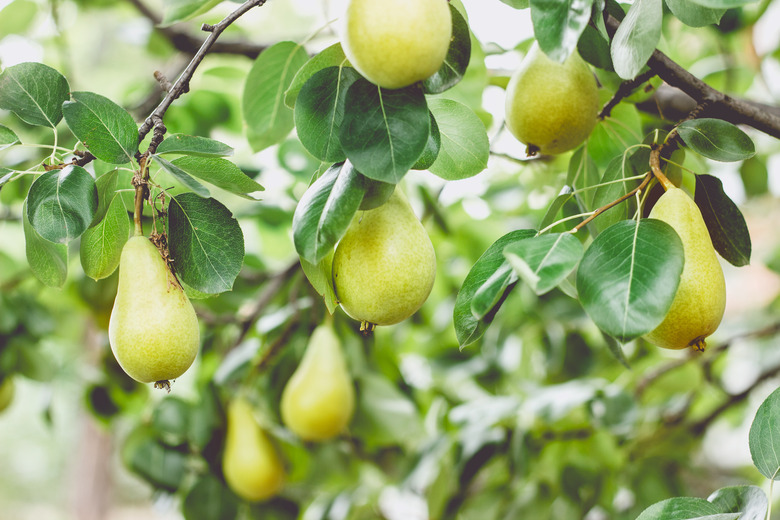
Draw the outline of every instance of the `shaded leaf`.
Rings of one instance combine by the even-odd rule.
[[[17,135],[9,128],[3,125],[0,125],[0,150],[3,150],[21,142]]]
[[[513,243],[504,248],[504,255],[516,274],[533,289],[535,293],[540,295],[550,291],[560,283],[574,270],[584,253],[584,249],[580,241],[572,233],[559,233],[542,235]]]
[[[708,497],[708,501],[720,509],[721,513],[742,513],[738,520],[764,520],[767,514],[768,504],[767,496],[761,488],[751,485],[749,486],[734,486],[722,488],[714,492]]]
[[[440,69],[422,82],[426,94],[437,94],[445,91],[457,84],[463,77],[469,64],[471,52],[471,34],[467,23],[463,16],[454,5],[449,5],[452,17],[452,35],[447,54]]]
[[[182,512],[186,520],[217,520],[237,517],[239,504],[234,494],[219,480],[210,474],[206,474],[200,478],[187,494],[182,505]]]
[[[715,9],[727,9],[739,7],[748,4],[753,3],[757,0],[690,0],[703,6]]]
[[[755,147],[749,136],[736,126],[726,121],[718,119],[703,118],[689,120],[682,123],[677,127],[678,133],[687,146],[705,157],[718,161],[727,162],[745,160],[755,155]]]
[[[138,130],[135,122],[130,114],[124,109],[106,97],[90,92],[72,92],[72,101],[66,101],[62,107],[63,114],[69,127],[74,134],[95,157],[109,163],[116,164],[124,164],[132,161],[138,149]]]
[[[637,169],[635,161],[620,156],[613,159],[607,167],[594,194],[592,205],[594,209],[599,208],[627,194],[642,181],[637,180],[631,181],[615,182],[644,173]],[[629,218],[630,203],[624,202],[609,209],[598,215],[594,221],[598,230],[603,230],[620,221]],[[648,154],[642,154],[644,158]]]
[[[157,148],[156,155],[171,153],[195,156],[215,157],[232,156],[234,152],[233,148],[221,142],[204,137],[180,134],[172,134],[163,140]]]
[[[70,88],[66,79],[56,70],[40,63],[28,62],[8,67],[0,74],[0,108],[12,111],[24,121],[32,125],[43,126],[54,128],[62,118],[62,103],[68,99]]]
[[[37,279],[46,286],[58,288],[62,287],[67,279],[68,259],[68,253],[66,244],[50,242],[39,235],[30,223],[27,215],[26,200],[22,212],[26,257],[32,272]]]
[[[578,41],[590,18],[593,0],[530,0],[531,16],[534,29],[534,34],[542,51],[551,59],[560,63],[564,62],[576,47]]]
[[[768,170],[764,161],[754,156],[744,161],[740,167],[740,174],[747,197],[752,197],[762,195],[769,191],[769,183]]]
[[[725,12],[725,8],[714,9],[695,2],[695,0],[665,0],[666,4],[671,12],[681,21],[685,24],[692,27],[701,27],[712,24],[718,23]]]
[[[260,191],[264,191],[264,187],[248,176],[237,166],[232,162],[226,159],[218,157],[208,157],[186,156],[174,160],[170,164],[179,169],[204,181],[214,185],[222,189],[251,200],[258,200]]]
[[[441,148],[441,134],[437,123],[432,113],[429,112],[430,116],[430,122],[431,128],[425,148],[422,154],[411,168],[417,170],[425,170],[431,167],[437,158]]]
[[[749,447],[752,459],[754,464],[761,474],[770,479],[776,480],[780,478],[780,438],[777,434],[780,429],[780,389],[776,389],[760,405],[752,422],[749,434]]]
[[[205,13],[218,4],[223,0],[164,0],[164,14],[161,26],[165,27],[175,23],[188,20],[194,17]]]
[[[80,243],[80,254],[81,264],[86,275],[95,280],[105,278],[111,275],[119,265],[120,258],[123,247],[129,237],[131,227],[129,216],[122,199],[117,193],[110,200],[105,217],[96,224],[87,229],[82,236]]]
[[[661,34],[663,9],[661,0],[635,0],[616,32],[612,41],[611,54],[613,65],[616,73],[623,79],[633,79],[642,69],[658,44]]]
[[[700,209],[715,249],[723,258],[733,265],[738,266],[749,265],[752,247],[750,235],[744,217],[736,205],[725,193],[720,179],[706,174],[696,175],[695,202]]]
[[[333,285],[332,278],[332,263],[335,250],[331,250],[319,263],[315,265],[310,263],[303,258],[300,258],[301,267],[308,280],[312,286],[322,297],[330,315],[334,313],[337,305],[337,299]]]
[[[517,280],[517,276],[509,263],[503,263],[477,290],[474,294],[471,301],[471,311],[473,316],[480,320],[490,313],[500,300],[506,288]]]
[[[738,518],[739,514],[724,514],[717,507],[706,500],[698,498],[688,497],[675,497],[654,504],[643,511],[636,520],[692,520],[696,519],[719,520],[734,520]]]
[[[302,87],[314,74],[323,69],[333,66],[343,67],[348,66],[348,62],[342,48],[340,43],[335,43],[320,52],[305,63],[297,72],[285,93],[285,105],[291,109],[295,107],[296,101]]]
[[[489,156],[489,143],[485,127],[482,122],[470,108],[456,101],[442,98],[430,99],[428,104],[438,126],[441,137],[441,148],[435,162],[430,166],[429,171],[446,180],[455,180],[467,178],[475,175],[486,169]]]
[[[154,160],[167,172],[180,182],[187,188],[191,190],[198,195],[202,197],[208,197],[210,194],[209,190],[199,182],[192,177],[189,173],[177,165],[158,156],[154,156]]]

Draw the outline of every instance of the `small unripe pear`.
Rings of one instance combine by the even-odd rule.
[[[300,364],[285,387],[281,398],[281,417],[286,426],[304,440],[319,441],[328,439],[342,432],[349,422],[353,414],[355,397],[353,383],[348,371],[339,339],[329,324],[323,324],[314,329]]]
[[[343,51],[350,62],[366,79],[379,86],[390,89],[398,89],[427,78],[439,70],[447,54],[452,33],[452,19],[447,0],[351,0],[345,13],[342,40]]]
[[[671,349],[682,349],[690,346],[703,351],[705,344],[705,339],[717,329],[724,313],[726,300],[725,279],[707,229],[697,205],[682,189],[671,187],[663,194],[652,208],[649,217],[664,221],[673,227],[682,241],[684,253],[684,264],[679,285],[674,300],[663,322],[644,337],[650,342],[661,347]]]
[[[429,237],[400,189],[396,189],[385,204],[375,209],[357,213],[346,233],[337,246],[334,256],[332,269],[334,286],[338,301],[349,316],[366,324],[389,325],[400,322],[414,314],[426,300],[433,286],[436,268],[435,253]]]
[[[179,377],[190,367],[196,356],[200,344],[198,320],[191,303],[156,247],[145,236],[134,236],[127,241],[121,253],[117,292],[109,323],[109,341],[113,352],[119,364],[130,377],[142,383],[159,382],[164,385],[167,381]]]
[[[575,49],[563,64],[553,61],[535,43],[524,58],[519,68],[513,75],[507,87],[505,105],[507,127],[518,140],[527,145],[529,156],[539,152],[543,154],[559,154],[573,149],[586,140],[596,124],[599,110],[598,86],[590,69]]]
[[[227,412],[227,423],[225,447],[222,462],[223,474],[228,485],[237,495],[246,500],[255,502],[267,499],[275,495],[282,489],[286,477],[282,462],[274,446],[255,419],[251,405],[244,399],[239,397],[230,402]]]

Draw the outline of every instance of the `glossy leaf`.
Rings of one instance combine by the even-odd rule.
[[[122,249],[129,237],[131,227],[129,215],[119,194],[115,194],[111,200],[104,218],[86,230],[80,240],[80,254],[81,264],[85,274],[95,280],[103,279],[111,275],[119,265]]]
[[[26,62],[6,68],[0,75],[0,108],[12,111],[24,121],[32,125],[43,126],[54,128],[62,118],[62,103],[68,99],[70,88],[65,77],[51,67],[36,62]]]
[[[749,434],[749,447],[752,459],[754,464],[761,474],[770,479],[780,480],[780,438],[777,434],[780,429],[780,389],[776,389],[760,405],[752,422]]]
[[[185,156],[174,160],[170,164],[184,172],[232,193],[251,200],[258,200],[260,193],[264,187],[248,176],[237,166],[232,162],[224,158],[216,157]]]
[[[540,295],[550,291],[563,281],[575,268],[583,255],[584,249],[580,241],[572,233],[557,233],[541,235],[511,244],[504,249],[504,255],[516,274],[533,289],[536,294]]]
[[[517,281],[517,276],[509,263],[503,263],[482,285],[474,294],[471,300],[471,311],[474,317],[478,319],[484,318],[497,305],[507,288],[513,283]]]
[[[183,515],[186,520],[218,520],[232,518],[237,518],[238,514],[239,503],[235,495],[219,480],[210,474],[206,474],[199,479],[185,497],[182,506]]]
[[[314,74],[323,69],[334,66],[341,67],[348,66],[348,62],[342,48],[340,43],[335,43],[311,58],[298,70],[293,79],[285,94],[285,105],[292,110],[297,102],[297,98],[303,86]]]
[[[106,97],[90,92],[72,92],[72,101],[66,101],[62,107],[62,111],[69,128],[91,153],[99,159],[112,164],[124,164],[133,161],[138,148],[138,129],[131,115],[124,109]]]
[[[187,188],[191,190],[198,195],[202,197],[209,197],[210,193],[208,189],[195,179],[185,170],[171,162],[158,156],[154,156],[154,160],[167,172],[180,182]]]
[[[58,288],[62,287],[67,279],[68,261],[67,245],[49,241],[40,236],[32,226],[27,216],[27,210],[25,201],[22,213],[26,257],[32,272],[37,279],[46,286]]]
[[[15,132],[9,128],[3,125],[0,125],[0,151],[10,147],[21,142]]]
[[[59,170],[52,170],[39,176],[31,186],[27,199],[27,216],[31,224],[42,237],[52,242],[66,243],[82,234],[92,222],[98,206],[98,195],[95,182],[90,174],[79,166],[71,165]]]
[[[720,8],[716,9],[699,4],[692,0],[664,0],[672,14],[685,24],[692,27],[701,27],[718,23],[725,12],[726,8]]]
[[[425,170],[431,167],[436,160],[441,149],[441,134],[437,123],[432,113],[429,112],[431,129],[427,141],[426,146],[422,154],[411,168],[417,170]]]
[[[593,321],[606,333],[625,343],[653,330],[664,318],[677,291],[684,262],[682,242],[673,228],[664,222],[654,219],[643,219],[638,223],[632,220],[621,221],[600,233],[586,251],[579,265],[576,285],[582,305]]]
[[[482,122],[470,108],[456,101],[442,98],[430,99],[428,105],[437,123],[441,137],[441,148],[435,162],[429,167],[429,171],[446,180],[456,180],[471,177],[486,169],[489,156],[489,143],[485,127]]]
[[[346,93],[344,118],[340,128],[339,136],[344,152],[352,164],[365,176],[379,181],[397,184],[416,162],[425,149],[430,131],[430,117],[424,94],[418,85],[395,90],[382,89],[364,79],[360,78],[353,83]]]
[[[696,176],[695,202],[701,211],[715,249],[723,258],[733,265],[738,266],[749,265],[752,248],[750,235],[744,217],[736,205],[723,190],[722,182],[717,178],[710,175],[702,174]]]
[[[293,112],[284,103],[284,94],[298,70],[308,61],[308,55],[303,47],[293,42],[280,42],[263,51],[255,61],[247,76],[242,97],[242,110],[247,126],[247,137],[253,150],[259,151],[282,141],[294,127]]]
[[[704,118],[689,120],[682,123],[677,127],[678,133],[687,146],[698,153],[713,160],[725,162],[745,160],[755,155],[755,147],[750,137],[735,125],[719,119]]]
[[[232,156],[234,152],[233,148],[221,142],[204,137],[180,134],[172,134],[163,140],[157,148],[156,153],[158,155],[169,153],[193,156],[216,157]]]
[[[230,290],[242,266],[244,254],[244,237],[237,221],[226,207],[213,198],[204,199],[192,193],[184,193],[172,198],[168,208],[168,246],[178,275],[184,283],[201,292],[214,294]]]
[[[743,486],[734,486],[722,488],[716,491],[708,497],[708,501],[712,503],[724,513],[742,513],[738,520],[764,520],[767,514],[768,504],[767,496],[762,489],[756,486],[748,485]]]
[[[452,36],[449,48],[443,63],[438,71],[422,82],[426,94],[437,94],[445,91],[457,84],[463,77],[469,64],[471,53],[471,34],[467,23],[463,16],[453,4],[449,5],[452,17]]]
[[[205,13],[218,4],[223,0],[164,0],[164,16],[161,25],[166,26],[179,22],[188,20],[194,17]]]
[[[622,79],[633,79],[642,69],[658,44],[661,34],[663,9],[662,8],[662,0],[635,0],[616,32],[613,39],[611,49],[611,56],[615,71]]]
[[[706,500],[700,498],[686,497],[675,497],[654,504],[643,511],[637,518],[638,520],[734,520],[738,518],[739,514],[724,514],[714,505]]]
[[[534,34],[542,51],[552,60],[563,63],[576,47],[578,41],[590,18],[593,0],[530,0],[531,16],[534,29]]]

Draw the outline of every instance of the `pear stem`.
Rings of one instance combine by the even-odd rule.
[[[584,227],[590,222],[605,211],[642,192],[648,185],[654,176],[648,173],[645,177],[641,184],[629,192],[617,199],[597,209],[587,218],[581,222],[570,231],[575,233]]]
[[[665,175],[660,168],[660,161],[661,147],[654,144],[650,155],[649,164],[653,174],[656,177],[663,187],[665,191],[676,187]]]

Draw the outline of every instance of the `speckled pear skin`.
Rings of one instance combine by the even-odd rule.
[[[131,378],[143,383],[171,380],[180,376],[190,367],[196,356],[200,344],[198,320],[192,305],[155,246],[145,236],[134,236],[125,244],[120,260],[118,288],[109,323],[109,341],[113,352],[119,364]]]
[[[559,154],[574,149],[587,139],[597,122],[599,107],[598,87],[592,72],[575,49],[563,64],[550,60],[535,42],[507,86],[505,106],[507,127],[518,140],[528,146],[529,152],[536,151],[546,154]]]
[[[699,209],[694,202],[681,188],[670,188],[659,198],[648,217],[661,220],[671,225],[679,235],[683,245],[685,261],[678,289],[672,304],[663,322],[654,330],[645,336],[648,341],[660,347],[671,349],[682,349],[690,346],[698,350],[704,350],[705,338],[715,332],[721,321],[725,310],[726,292],[724,275]]]
[[[324,324],[319,326],[313,331],[300,364],[284,388],[280,405],[282,420],[286,426],[304,440],[319,441],[330,439],[344,430],[351,419],[354,411],[355,394],[352,379],[349,374],[339,338],[330,325]]]
[[[346,313],[356,320],[377,325],[392,325],[410,317],[423,305],[431,291],[435,278],[436,264],[434,248],[424,228],[417,218],[401,190],[397,188],[386,203],[375,209],[357,213],[346,233],[336,248],[332,267],[334,287],[339,302]]]
[[[281,460],[274,446],[255,419],[251,405],[243,398],[239,397],[230,402],[227,412],[227,422],[225,446],[222,461],[223,474],[228,485],[237,495],[246,500],[253,502],[265,500],[277,494],[284,485],[286,474]]]

